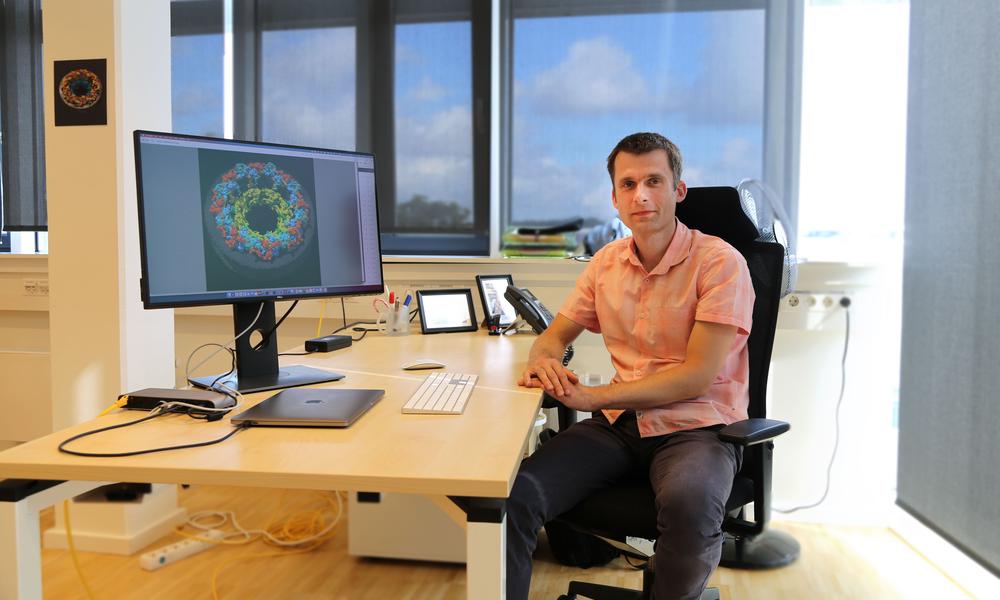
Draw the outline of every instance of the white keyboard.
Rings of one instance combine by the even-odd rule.
[[[428,375],[422,384],[402,407],[402,412],[408,414],[462,414],[478,379],[477,375],[438,372]]]

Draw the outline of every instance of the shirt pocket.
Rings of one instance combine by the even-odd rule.
[[[676,361],[683,361],[686,355],[686,349],[694,324],[695,309],[693,305],[681,307],[662,304],[650,306],[648,310],[648,331],[638,332],[641,342],[649,347],[649,352],[655,356]]]

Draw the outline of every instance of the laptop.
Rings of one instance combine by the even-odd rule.
[[[385,390],[367,389],[343,389],[295,388],[283,390],[234,417],[231,420],[233,424],[244,424],[252,426],[336,427],[348,427],[364,414],[384,396]]]

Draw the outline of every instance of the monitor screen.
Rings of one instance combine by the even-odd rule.
[[[153,132],[136,131],[135,139],[142,274],[142,298],[146,308],[157,308],[330,296],[382,293],[383,283],[376,199],[374,158],[371,154]]]
[[[344,375],[303,365],[278,365],[275,300],[382,293],[383,286],[374,161],[372,154],[144,131],[134,132],[143,301],[147,309],[216,304],[233,304],[235,369],[219,375],[191,377],[190,382],[201,387],[246,393],[337,380]],[[256,333],[261,338],[250,345]]]

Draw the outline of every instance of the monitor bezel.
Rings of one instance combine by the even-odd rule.
[[[257,303],[267,301],[284,301],[304,299],[350,296],[361,296],[382,294],[385,288],[384,266],[382,261],[381,232],[379,218],[377,185],[375,191],[375,208],[376,228],[379,232],[378,245],[380,283],[376,284],[341,288],[335,292],[328,292],[293,294],[266,294],[244,298],[222,298],[187,300],[175,300],[155,301],[150,297],[147,254],[140,142],[142,135],[150,135],[178,139],[227,143],[237,146],[242,144],[287,149],[337,153],[371,158],[374,172],[376,160],[373,153],[256,141],[137,129],[133,131],[133,155],[136,173],[136,198],[138,217],[138,238],[140,250],[140,293],[144,308],[149,309],[229,305],[241,303]]]

